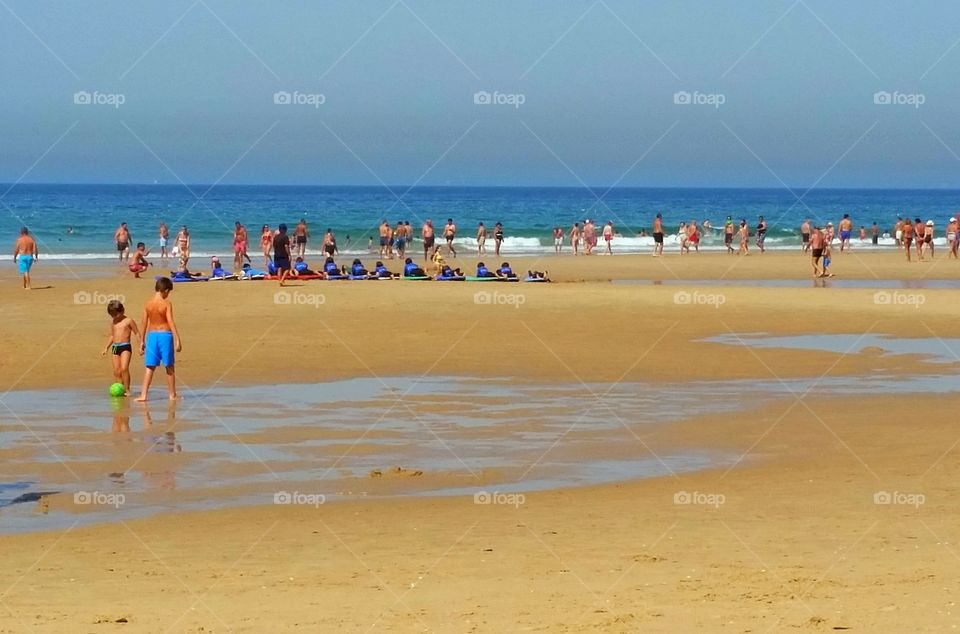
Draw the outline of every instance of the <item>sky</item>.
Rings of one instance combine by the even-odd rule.
[[[960,87],[953,72],[960,61],[960,4],[924,0],[908,3],[882,0],[599,1],[461,1],[373,0],[360,2],[208,0],[49,2],[6,0],[0,4],[0,144],[0,182],[379,185],[480,185],[742,187],[960,187]]]

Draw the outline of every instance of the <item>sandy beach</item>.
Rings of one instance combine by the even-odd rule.
[[[0,632],[260,632],[264,631],[537,632],[799,631],[940,632],[957,629],[955,569],[960,559],[960,512],[953,503],[960,435],[951,423],[960,398],[948,393],[824,393],[820,385],[834,378],[882,377],[893,382],[954,374],[958,357],[946,342],[956,336],[957,293],[934,282],[956,279],[957,263],[944,258],[908,265],[895,250],[835,255],[833,282],[814,282],[806,255],[782,252],[737,257],[719,253],[653,258],[649,256],[510,258],[515,270],[547,269],[555,284],[443,284],[432,282],[298,282],[282,290],[272,282],[179,283],[171,296],[185,347],[176,364],[187,406],[222,387],[327,382],[350,378],[413,377],[509,378],[521,384],[582,387],[583,402],[572,414],[605,405],[593,384],[643,384],[655,401],[673,402],[668,386],[714,381],[809,382],[809,387],[755,406],[744,389],[745,409],[734,414],[705,411],[641,429],[628,419],[584,450],[590,458],[650,459],[668,451],[705,447],[735,457],[722,467],[586,487],[527,492],[504,503],[476,504],[473,495],[411,497],[425,477],[434,485],[465,480],[462,472],[389,473],[351,484],[373,497],[316,505],[258,504],[183,514],[174,508],[142,518],[5,536],[0,561],[9,581],[0,588]],[[114,265],[70,267],[42,259],[34,269],[34,286],[49,288],[24,293],[11,273],[0,289],[0,383],[7,391],[81,389],[105,394],[110,381],[109,363],[98,356],[108,332],[104,298],[120,294],[134,318],[152,292],[152,279],[134,279]],[[844,345],[806,350],[704,341],[718,337],[739,339],[757,335],[853,335]],[[931,363],[924,354],[894,354],[850,344],[875,334],[944,342],[945,363]],[[36,502],[37,512],[77,513],[64,495]],[[23,428],[22,413],[2,408],[0,429]],[[464,413],[453,396],[433,404],[453,420]],[[299,428],[280,432],[292,443],[312,439]],[[199,460],[184,453],[150,456],[150,461]],[[563,434],[546,443],[547,453],[565,451]],[[360,439],[345,433],[345,451],[365,449]],[[162,383],[150,407],[164,408]],[[136,359],[132,383],[137,386],[144,371]],[[50,475],[63,465],[49,460]]]

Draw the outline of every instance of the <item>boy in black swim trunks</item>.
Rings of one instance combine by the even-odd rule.
[[[107,306],[107,311],[112,319],[111,331],[105,348],[100,355],[105,357],[108,351],[112,352],[112,360],[114,379],[124,385],[124,396],[128,396],[130,388],[130,376],[129,367],[132,356],[131,333],[139,337],[140,335],[135,321],[125,315],[125,308],[119,300],[111,300]]]

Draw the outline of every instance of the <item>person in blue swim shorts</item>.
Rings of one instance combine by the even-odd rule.
[[[14,249],[13,257],[18,266],[18,272],[22,276],[23,288],[27,290],[32,290],[30,274],[30,270],[33,264],[38,258],[38,250],[36,242],[29,233],[29,231],[26,227],[22,227]]]
[[[175,375],[175,352],[181,352],[181,341],[174,320],[172,303],[167,299],[173,288],[173,282],[168,278],[162,277],[157,279],[155,286],[156,294],[145,304],[141,331],[146,334],[141,342],[140,351],[144,358],[146,369],[141,394],[136,400],[142,402],[146,401],[156,367],[162,364],[166,371],[169,398],[173,400],[177,398]]]

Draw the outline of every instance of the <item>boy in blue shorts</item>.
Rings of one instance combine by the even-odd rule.
[[[168,277],[162,277],[157,280],[155,287],[156,294],[145,304],[141,331],[145,334],[140,346],[141,355],[145,356],[146,369],[141,394],[136,400],[144,403],[148,397],[148,392],[156,367],[162,363],[166,371],[169,399],[173,400],[177,398],[175,377],[175,361],[174,352],[181,352],[181,341],[174,321],[172,303],[167,299],[174,286]]]

